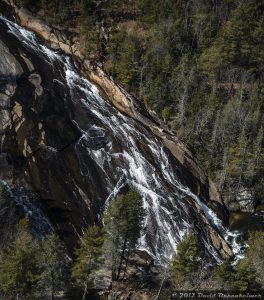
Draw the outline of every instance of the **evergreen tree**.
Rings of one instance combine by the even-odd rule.
[[[241,292],[252,291],[257,291],[260,289],[260,285],[257,283],[256,278],[256,272],[248,259],[242,259],[238,264],[235,269],[234,278],[232,284],[232,288]]]
[[[76,258],[74,265],[72,269],[72,277],[76,280],[77,284],[83,287],[83,295],[82,299],[85,300],[88,290],[89,286],[91,286],[91,275],[92,271],[96,270],[102,261],[103,248],[104,238],[104,234],[102,228],[97,226],[94,226],[87,228],[80,240],[79,246],[76,250],[75,254]]]
[[[127,194],[121,196],[114,200],[105,219],[105,223],[110,250],[112,265],[112,275],[114,280],[119,280],[122,271],[124,278],[126,270],[129,256],[137,245],[140,234],[143,227],[143,222],[145,214],[141,197],[134,191],[130,190]]]
[[[194,234],[190,233],[191,234],[186,235],[182,241],[177,245],[177,254],[172,262],[171,271],[172,274],[175,279],[176,283],[180,284],[184,284],[186,282],[190,282],[195,274],[199,269],[201,265],[202,257],[203,253],[202,249],[197,240]]]
[[[37,263],[40,273],[38,280],[38,290],[40,290],[46,294],[50,294],[50,300],[54,300],[54,292],[62,290],[66,288],[66,284],[69,278],[68,277],[69,270],[68,267],[67,253],[65,248],[63,244],[60,240],[58,236],[54,234],[50,234],[42,241],[37,257]]]
[[[251,262],[247,258],[243,258],[245,259],[240,260],[238,264],[233,267],[230,261],[225,261],[222,265],[218,266],[216,270],[217,278],[219,284],[222,289],[238,291],[242,292],[251,291],[256,291],[261,287],[257,281],[256,272]]]
[[[264,250],[263,252],[264,246],[264,233],[259,231],[254,231],[249,233],[248,243],[248,247],[246,252],[246,256],[248,260],[252,266],[255,270],[257,275],[257,281],[262,284],[262,287],[264,287]]]
[[[230,289],[232,284],[234,280],[234,273],[235,271],[229,260],[225,260],[221,265],[217,266],[216,271],[216,278],[219,285],[221,289],[228,290]]]
[[[34,290],[36,284],[38,279],[38,275],[37,270],[35,263],[35,258],[37,246],[29,232],[29,224],[27,219],[22,219],[20,222],[17,235],[14,241],[7,247],[5,252],[2,257],[0,263],[0,289],[5,296],[11,299],[22,299],[20,300],[32,299]]]

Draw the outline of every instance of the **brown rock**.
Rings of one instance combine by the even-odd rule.
[[[218,250],[222,249],[221,248],[221,243],[222,245],[220,237],[212,230],[210,232],[210,236],[213,246]]]

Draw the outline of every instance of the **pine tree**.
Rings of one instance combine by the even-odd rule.
[[[227,290],[231,288],[231,285],[234,280],[234,273],[235,271],[229,260],[225,260],[221,265],[217,266],[216,271],[216,278],[220,288],[225,289]]]
[[[264,250],[263,252],[264,246],[264,233],[259,231],[254,231],[249,233],[248,243],[248,247],[246,252],[246,256],[249,261],[255,270],[257,275],[257,281],[261,283],[263,288],[264,286]]]
[[[198,243],[197,239],[194,234],[190,233],[177,245],[177,253],[172,263],[171,270],[172,275],[175,279],[176,283],[180,284],[184,284],[186,282],[190,282],[194,275],[199,269],[201,263],[203,252],[201,247]]]
[[[68,263],[66,250],[63,244],[60,240],[58,236],[54,234],[50,234],[43,241],[40,246],[39,252],[37,258],[37,264],[40,271],[38,282],[38,288],[44,292],[50,294],[50,299],[53,300],[54,298],[54,294],[56,291],[65,289],[68,277]]]
[[[129,256],[136,246],[143,226],[143,222],[145,214],[141,197],[135,192],[131,190],[126,194],[121,196],[114,200],[105,219],[105,223],[111,255],[112,263],[112,275],[114,280],[119,280],[122,271],[123,273],[123,278],[125,275]]]
[[[83,295],[82,299],[84,300],[87,294],[90,282],[90,278],[92,271],[96,270],[102,261],[102,255],[103,251],[102,249],[104,241],[104,236],[102,228],[96,226],[92,226],[86,230],[80,240],[79,246],[76,250],[75,255],[76,253],[76,260],[72,269],[72,277],[76,280],[77,284],[81,285],[83,288]]]
[[[256,291],[261,287],[257,281],[256,272],[254,266],[250,260],[246,257],[239,261],[237,265],[232,266],[231,261],[225,261],[222,265],[218,266],[216,270],[217,280],[220,285],[222,289],[238,291],[242,292],[251,291]]]
[[[35,285],[38,279],[37,269],[35,263],[35,258],[37,246],[29,232],[29,224],[27,219],[22,219],[20,222],[17,235],[15,239],[7,248],[1,259],[0,264],[0,290],[8,297],[12,299],[32,299]]]
[[[257,291],[260,289],[260,285],[258,283],[256,279],[256,272],[254,268],[248,259],[242,259],[238,264],[235,269],[235,272],[233,278],[232,287],[233,289],[241,292],[252,291]]]

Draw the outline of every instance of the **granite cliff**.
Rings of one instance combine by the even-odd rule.
[[[129,187],[135,189],[142,195],[147,213],[145,224],[146,230],[140,241],[140,247],[160,261],[166,260],[174,254],[177,243],[188,229],[193,229],[200,237],[206,248],[209,255],[217,260],[233,255],[231,247],[225,239],[229,232],[225,227],[228,213],[220,195],[193,155],[157,117],[146,110],[142,103],[127,93],[98,67],[94,66],[81,55],[78,42],[74,36],[70,37],[29,14],[26,10],[16,8],[10,1],[12,9],[1,1],[1,8],[9,18],[0,17],[0,47],[1,57],[0,74],[1,128],[2,150],[12,171],[11,179],[3,172],[2,177],[18,196],[26,213],[44,225],[39,229],[44,231],[50,226],[60,233],[71,248],[82,229],[88,225],[101,222],[105,211],[116,195]],[[16,22],[10,18],[14,13]],[[28,209],[33,202],[34,208]]]

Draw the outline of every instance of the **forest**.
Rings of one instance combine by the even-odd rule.
[[[182,0],[133,0],[124,2],[119,0],[99,1],[89,0],[85,1],[63,0],[49,1],[15,0],[16,3],[43,17],[46,21],[61,27],[74,28],[78,33],[82,42],[83,55],[93,62],[103,66],[106,72],[147,105],[148,109],[156,112],[177,135],[183,142],[187,144],[200,161],[202,166],[216,183],[228,206],[235,211],[239,208],[237,202],[247,195],[254,205],[263,203],[263,170],[264,162],[263,139],[263,122],[264,90],[263,78],[264,46],[264,2],[256,0],[209,0],[186,1]]]
[[[102,298],[90,298],[95,285],[95,280],[101,271],[105,277],[109,274],[113,291],[124,289],[124,284],[132,290],[146,289],[149,299],[170,299],[171,290],[197,290],[210,291],[221,290],[240,293],[253,292],[257,293],[263,288],[264,278],[264,268],[263,249],[264,245],[263,232],[257,231],[251,231],[248,236],[248,247],[243,258],[235,263],[231,259],[227,259],[217,266],[209,257],[205,248],[193,233],[187,233],[177,247],[177,253],[166,267],[155,270],[160,273],[153,283],[150,275],[153,271],[147,265],[136,268],[131,259],[137,248],[139,239],[143,226],[145,213],[141,197],[134,191],[130,190],[125,194],[115,198],[105,217],[104,226],[98,225],[91,226],[85,229],[73,253],[69,253],[61,238],[54,232],[48,232],[44,238],[34,231],[29,218],[22,218],[9,234],[4,243],[1,240],[0,255],[0,294],[6,299],[49,299],[53,300],[62,295],[68,299],[104,299]],[[0,203],[10,200],[5,188],[2,185],[0,195]],[[79,292],[78,296],[71,294],[74,290]],[[208,268],[208,262],[213,264]]]

